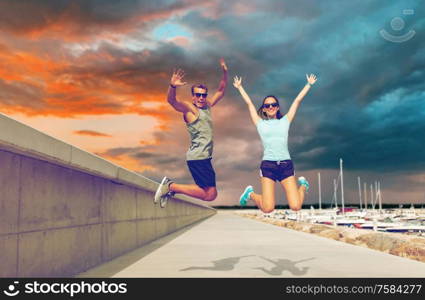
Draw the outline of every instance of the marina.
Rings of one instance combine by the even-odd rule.
[[[333,180],[333,195],[330,209],[322,209],[321,182],[320,172],[318,175],[318,196],[319,208],[315,209],[312,205],[309,209],[304,209],[296,212],[288,209],[278,209],[271,213],[267,214],[262,214],[266,217],[311,223],[338,226],[343,226],[360,229],[387,232],[413,234],[421,236],[425,236],[425,208],[415,208],[413,204],[406,210],[401,203],[398,208],[384,209],[381,190],[381,185],[379,181],[375,181],[374,184],[370,184],[370,195],[369,199],[370,203],[367,203],[368,196],[367,183],[363,182],[363,190],[360,177],[357,177],[359,192],[359,205],[354,207],[346,207],[344,197],[343,164],[343,160],[340,158],[340,170],[337,178]]]
[[[268,214],[263,214],[264,217],[287,220],[328,225],[337,226],[342,226],[360,229],[387,232],[392,232],[416,234],[420,236],[425,236],[425,210],[416,210],[413,215],[410,208],[406,210],[400,209],[391,209],[380,211],[368,211],[357,209],[353,209],[352,211],[343,213],[341,209],[329,209],[317,210],[312,208],[309,210],[303,210],[296,212],[289,210],[277,210]]]

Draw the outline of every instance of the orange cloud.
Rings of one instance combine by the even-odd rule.
[[[30,53],[21,51],[13,51],[4,45],[0,47],[0,78],[6,80],[15,80],[33,83],[42,80],[46,80],[52,78],[51,74],[60,69],[67,67],[68,63],[61,61],[56,61],[52,60],[47,57],[42,58]]]
[[[106,134],[95,131],[89,130],[78,130],[80,131],[75,131],[73,132],[74,134],[85,135],[99,137],[113,137],[110,135]]]
[[[187,38],[182,36],[179,36],[172,38],[170,41],[174,43],[179,46],[184,47],[188,47],[190,44],[190,40]]]
[[[151,145],[156,146],[160,144],[160,143],[159,139],[155,139],[151,140],[140,140],[139,143],[144,146],[153,146]]]
[[[164,79],[169,75],[162,72],[143,77],[138,80],[133,78],[130,71],[119,71],[108,74],[106,70],[102,75],[95,68],[89,68],[88,64],[96,60],[105,65],[115,62],[115,57],[106,52],[91,53],[81,57],[76,61],[60,61],[47,57],[40,57],[34,54],[20,51],[12,52],[5,46],[0,46],[0,80],[4,79],[4,84],[12,89],[13,96],[6,99],[0,99],[0,108],[5,112],[20,112],[30,116],[41,115],[49,115],[73,118],[80,115],[121,114],[134,113],[155,117],[162,121],[169,121],[167,109],[168,105],[164,105],[166,94],[166,89],[159,91],[160,87],[152,89],[157,77]],[[34,90],[31,95],[20,96],[18,92],[24,91],[25,86],[29,86]],[[143,101],[158,102],[159,106],[149,107],[143,107]]]

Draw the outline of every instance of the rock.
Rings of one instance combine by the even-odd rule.
[[[409,240],[409,242],[414,243],[425,245],[425,238],[413,238]]]
[[[395,247],[389,251],[389,253],[395,255],[409,258],[417,260],[423,262],[425,262],[425,247],[424,245],[412,244],[408,243],[404,243],[396,247]]]
[[[330,229],[328,226],[322,225],[317,225],[313,224],[310,228],[310,233],[317,234],[321,232],[322,231]]]
[[[339,240],[340,238],[340,232],[338,230],[332,229],[326,229],[328,230],[324,230],[318,233],[318,235],[323,237],[330,238],[335,240]]]
[[[358,240],[365,243],[368,247],[377,250],[387,252],[391,249],[399,246],[405,242],[401,240],[382,233],[368,233],[370,234],[365,234],[358,237],[357,240]]]
[[[364,242],[358,240],[359,236],[363,235],[357,230],[347,229],[340,231],[341,235],[341,241],[352,244],[357,245],[358,245]]]
[[[265,217],[261,214],[240,214],[243,216],[256,220],[282,227],[299,231],[310,233],[355,245],[366,247],[399,256],[425,262],[425,238],[416,236],[411,236],[400,234],[376,232],[372,232],[359,229],[354,229],[343,227],[337,227],[319,224],[314,224],[294,221],[290,220],[274,219],[269,217]]]

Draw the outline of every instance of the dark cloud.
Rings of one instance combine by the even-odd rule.
[[[11,81],[5,81],[0,78],[0,103],[7,107],[17,106],[20,107],[29,107],[35,110],[41,109],[45,106],[44,99],[45,95],[44,91],[37,86],[30,83]]]
[[[118,156],[129,153],[133,153],[138,151],[142,148],[140,147],[136,147],[130,148],[132,147],[126,147],[128,148],[120,147],[122,148],[118,148],[108,149],[102,153],[96,153],[100,155],[103,154],[109,156]]]
[[[46,30],[55,31],[59,29],[71,35],[81,36],[95,34],[104,31],[109,31],[122,30],[122,26],[126,27],[130,24],[141,24],[145,17],[146,21],[152,18],[171,15],[173,11],[184,8],[186,3],[175,1],[154,1],[132,0],[117,1],[111,0],[57,0],[35,1],[22,1],[4,0],[0,2],[0,28],[5,31],[11,31],[20,34],[24,34],[45,31],[46,35],[50,35]]]
[[[189,60],[182,49],[171,43],[162,43],[153,51],[146,50],[138,51],[133,51],[120,48],[110,43],[105,43],[101,44],[97,50],[90,50],[86,51],[77,59],[75,64],[58,71],[58,75],[67,76],[89,89],[104,88],[110,86],[114,87],[113,83],[119,83],[123,84],[122,88],[116,90],[117,93],[130,94],[135,92],[140,93],[146,92],[154,94],[159,92],[164,93],[166,89],[173,70],[176,66],[176,61],[183,65]],[[106,59],[104,57],[110,57],[112,62]]]

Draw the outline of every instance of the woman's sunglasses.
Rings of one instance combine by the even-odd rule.
[[[206,93],[195,93],[195,95],[198,99],[199,98],[202,96],[205,98],[206,98],[208,94]]]
[[[276,103],[267,104],[263,104],[263,108],[278,107],[279,105],[279,104],[275,102]]]

